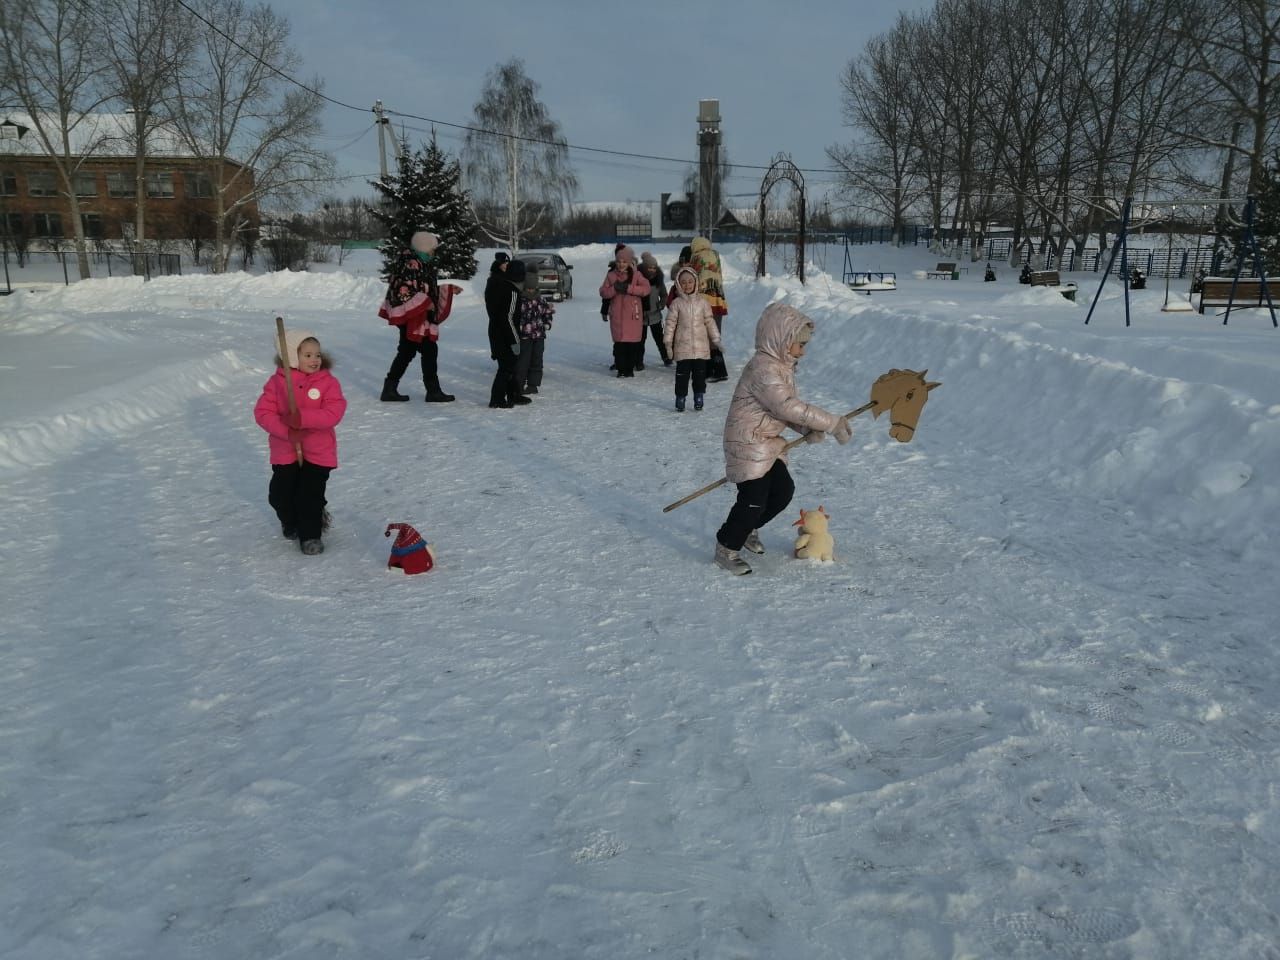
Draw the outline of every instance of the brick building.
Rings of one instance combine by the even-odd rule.
[[[211,239],[215,209],[215,175],[228,188],[224,202],[229,205],[253,192],[253,171],[230,159],[222,160],[220,174],[205,160],[191,156],[173,133],[159,130],[149,138],[145,172],[147,196],[146,229],[148,240]],[[68,201],[54,161],[48,156],[25,113],[0,114],[0,238],[37,245],[75,238]],[[100,241],[119,241],[133,236],[136,203],[134,150],[131,142],[132,118],[126,114],[95,114],[85,118],[73,132],[72,149],[76,166],[74,178],[86,239]],[[255,200],[242,209],[250,230],[256,232],[260,220]]]

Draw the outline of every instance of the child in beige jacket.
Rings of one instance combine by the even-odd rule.
[[[663,336],[667,354],[675,360],[675,408],[679,413],[685,410],[689,382],[692,377],[695,410],[703,410],[708,365],[713,347],[718,350],[722,349],[720,334],[715,324],[711,305],[704,296],[697,291],[698,281],[696,272],[691,267],[683,267],[677,271],[675,284],[677,292],[668,309]]]

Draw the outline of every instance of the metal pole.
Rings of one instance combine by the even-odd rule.
[[[1115,259],[1117,246],[1125,243],[1129,219],[1131,198],[1126,198],[1123,208],[1121,231],[1116,245],[1111,248],[1110,255],[1102,278],[1085,320],[1085,324],[1088,325]],[[1128,302],[1127,277],[1126,279],[1126,326],[1129,326],[1128,309]],[[1127,243],[1125,249],[1127,253]]]
[[[377,100],[371,109],[375,115],[378,132],[377,138],[378,142],[380,169],[380,178],[384,180],[388,177],[386,150],[384,137],[389,130],[389,121],[385,114],[382,101]]]
[[[1170,216],[1166,226],[1167,242],[1167,249],[1165,303],[1166,308],[1169,301],[1170,275],[1172,271],[1172,225],[1176,212],[1176,204],[1170,208]]]

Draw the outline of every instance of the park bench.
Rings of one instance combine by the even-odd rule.
[[[1058,288],[1063,297],[1074,302],[1077,288],[1075,283],[1062,284],[1059,271],[1055,270],[1032,271],[1030,282],[1030,286],[1044,286]]]
[[[1262,293],[1262,282],[1260,278],[1241,278],[1235,282],[1236,286],[1234,299],[1232,295],[1233,278],[1207,277],[1202,281],[1200,301],[1198,311],[1203,314],[1206,307],[1260,307],[1266,305]],[[1267,284],[1269,292],[1280,291],[1280,278],[1268,278]]]
[[[896,272],[882,271],[853,271],[848,282],[849,287],[854,290],[869,295],[874,291],[889,291],[896,290]]]
[[[956,263],[939,262],[933,270],[927,272],[927,279],[957,279]]]

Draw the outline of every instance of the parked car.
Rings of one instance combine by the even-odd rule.
[[[522,251],[518,256],[525,264],[527,276],[537,275],[539,293],[550,297],[557,301],[572,299],[573,291],[572,265],[568,264],[559,254],[548,251]]]

